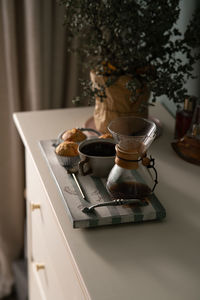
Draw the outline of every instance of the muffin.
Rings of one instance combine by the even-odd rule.
[[[67,141],[72,141],[78,143],[79,143],[86,139],[88,137],[79,129],[73,128],[73,129],[65,131],[62,135],[62,140]]]
[[[55,151],[57,158],[59,162],[62,166],[70,167],[70,168],[76,165],[79,161],[78,144],[74,142],[66,141],[64,142],[63,142],[57,146]]]
[[[113,138],[112,134],[108,133],[106,133],[98,137],[101,139],[113,139]]]

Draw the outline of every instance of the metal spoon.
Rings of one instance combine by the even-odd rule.
[[[144,200],[142,202],[141,199],[127,199],[129,200],[121,199],[116,199],[116,200],[105,202],[104,202],[89,206],[90,207],[84,207],[82,210],[82,212],[87,213],[92,212],[95,208],[99,207],[108,206],[115,206],[131,204],[137,204],[141,206],[147,206],[148,204],[148,202]]]
[[[76,175],[77,171],[77,166],[69,168],[67,168],[65,167],[68,173],[71,174],[80,192],[83,199],[86,200],[87,200],[87,199],[84,193],[78,180]]]

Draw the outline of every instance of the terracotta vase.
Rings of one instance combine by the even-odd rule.
[[[106,97],[101,101],[97,96],[96,99],[94,113],[94,120],[96,129],[101,132],[104,133],[108,132],[107,125],[114,119],[118,117],[125,116],[135,116],[139,117],[148,118],[148,106],[144,105],[144,109],[140,110],[141,104],[147,104],[148,100],[149,100],[150,94],[149,90],[145,87],[142,89],[138,90],[137,96],[136,94],[137,99],[134,103],[130,101],[131,92],[126,88],[127,82],[131,80],[131,76],[124,76],[119,77],[115,83],[109,87],[105,87]],[[109,77],[98,75],[96,75],[94,71],[90,71],[90,77],[92,82],[95,88],[97,88],[101,86],[105,86],[106,81]]]

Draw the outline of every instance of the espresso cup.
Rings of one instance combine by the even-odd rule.
[[[94,138],[92,139],[86,140],[82,142],[80,144],[78,149],[81,160],[79,163],[79,173],[84,176],[89,175],[96,177],[100,177],[104,178],[107,177],[115,162],[115,144],[114,140],[110,139],[104,139]]]

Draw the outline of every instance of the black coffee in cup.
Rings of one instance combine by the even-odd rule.
[[[104,178],[107,177],[115,162],[115,143],[113,139],[108,140],[96,138],[92,138],[84,141],[80,144],[78,149],[81,161],[79,163],[79,173],[84,176],[89,175],[96,177]]]
[[[95,142],[88,144],[85,145],[81,148],[81,152],[86,155],[93,156],[106,157],[111,156],[115,156],[115,144],[113,143],[108,142],[104,142],[98,141],[100,142]]]

